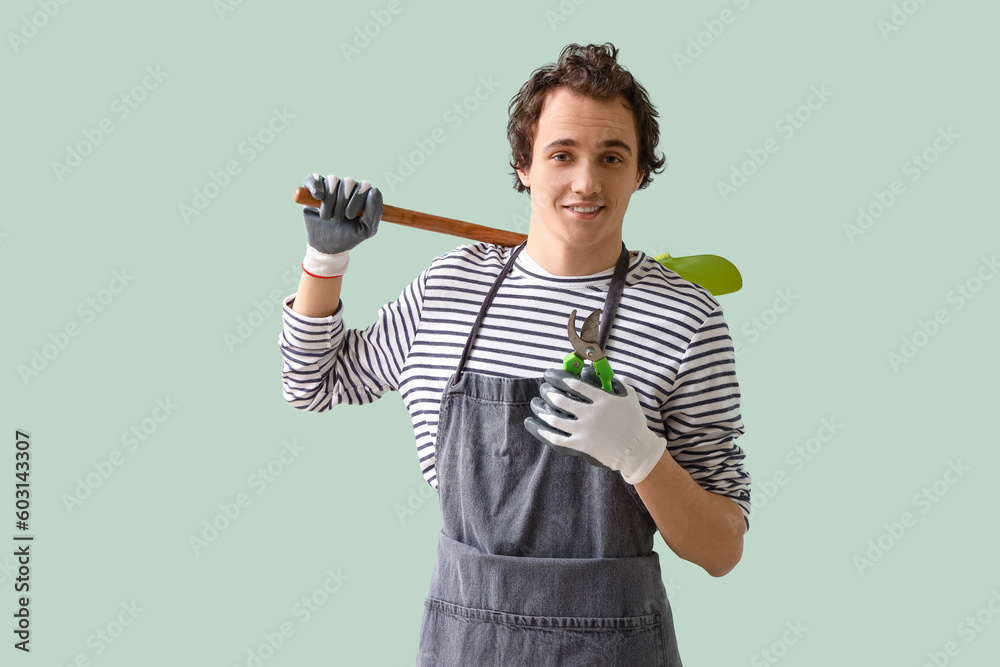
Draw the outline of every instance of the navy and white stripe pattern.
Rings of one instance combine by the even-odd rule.
[[[397,300],[382,307],[376,322],[364,330],[343,328],[343,303],[334,315],[324,318],[308,318],[291,310],[294,294],[285,299],[279,345],[283,355],[282,375],[286,402],[302,410],[324,412],[339,404],[365,405],[391,390],[399,391],[413,421],[418,458],[424,478],[436,489],[435,439],[441,394],[454,371],[485,296],[513,249],[483,243],[463,246],[438,258],[407,287]],[[651,429],[667,439],[670,455],[706,490],[732,498],[740,507],[749,528],[750,478],[743,466],[744,454],[734,440],[743,433],[732,339],[718,302],[706,290],[685,280],[640,251],[631,260],[625,288],[605,351],[617,377],[635,388]],[[482,322],[466,366],[467,371],[509,377],[540,377],[546,369],[561,367],[563,357],[571,350],[566,331],[569,312],[577,308],[578,319],[603,305],[614,269],[585,277],[559,277],[546,272],[524,252],[520,253]]]

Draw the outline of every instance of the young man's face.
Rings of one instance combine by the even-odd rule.
[[[577,95],[565,88],[558,88],[547,96],[539,119],[532,150],[532,164],[528,170],[517,170],[521,182],[531,189],[532,216],[529,234],[546,247],[576,248],[581,252],[602,252],[617,258],[621,245],[622,222],[632,193],[638,189],[644,175],[638,172],[638,145],[634,118],[623,97],[601,101]],[[575,211],[570,206],[601,207],[593,213]]]

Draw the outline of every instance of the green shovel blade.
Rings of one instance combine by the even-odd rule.
[[[675,272],[683,278],[704,288],[716,296],[736,292],[742,288],[742,278],[737,268],[728,260],[722,257],[714,255],[698,255],[675,258],[666,253],[653,257],[657,261]]]

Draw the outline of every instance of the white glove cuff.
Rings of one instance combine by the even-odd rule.
[[[628,451],[627,457],[621,461],[620,470],[626,482],[633,486],[643,481],[658,463],[666,449],[666,441],[647,428],[645,433],[641,435],[641,441],[636,443]]]
[[[307,244],[306,254],[302,264],[303,271],[312,276],[320,278],[327,278],[340,277],[346,272],[349,262],[349,251],[333,254],[322,253],[311,246]]]

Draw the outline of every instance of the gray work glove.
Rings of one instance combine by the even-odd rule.
[[[585,367],[579,378],[561,368],[547,370],[544,374],[545,381],[540,387],[540,396],[532,399],[530,406],[536,416],[525,419],[524,424],[530,434],[560,454],[581,457],[588,463],[608,470],[619,471],[628,484],[635,485],[644,480],[660,462],[666,449],[666,441],[651,430],[634,389],[617,378],[612,379],[613,392],[605,391],[592,367]]]
[[[575,456],[581,458],[590,464],[611,471],[612,469],[588,454],[571,448],[553,444],[547,434],[555,429],[541,419],[544,414],[569,419],[576,419],[574,414],[555,408],[548,397],[550,393],[558,393],[568,398],[588,403],[588,399],[573,391],[560,380],[565,377],[573,377],[570,372],[552,369],[545,372],[545,381],[539,388],[540,397],[531,399],[530,406],[535,416],[524,419],[524,426],[531,435],[558,453],[567,456]],[[601,383],[592,366],[584,366],[579,379],[601,388]],[[611,381],[616,394],[623,394],[616,378]],[[570,435],[562,431],[558,431],[558,435]]]
[[[308,240],[303,269],[312,276],[327,278],[343,275],[348,266],[348,251],[376,233],[383,207],[381,192],[366,181],[358,182],[348,177],[340,178],[334,175],[323,177],[315,173],[306,178],[304,185],[313,197],[320,201],[320,208],[304,207],[303,211]]]

